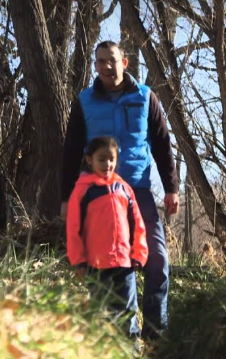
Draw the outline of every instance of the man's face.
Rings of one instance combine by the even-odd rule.
[[[128,64],[128,59],[123,57],[118,47],[114,46],[108,48],[103,48],[101,47],[97,49],[96,55],[95,68],[104,87],[108,90],[116,90],[123,81],[123,73],[126,68]]]

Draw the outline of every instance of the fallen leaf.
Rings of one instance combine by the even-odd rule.
[[[18,300],[17,300],[13,298],[7,298],[2,302],[1,307],[1,308],[6,309],[6,308],[15,311],[19,308],[19,304]]]
[[[71,327],[71,317],[69,316],[60,316],[58,320],[55,325],[55,328],[59,330],[69,330]]]
[[[81,333],[78,332],[74,334],[74,337],[75,343],[79,343],[83,341],[84,339],[84,335]]]
[[[9,343],[7,346],[7,348],[9,352],[13,357],[15,359],[20,359],[25,356],[24,355],[24,354],[16,344]]]

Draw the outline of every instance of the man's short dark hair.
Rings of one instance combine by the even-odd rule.
[[[117,47],[119,49],[122,56],[123,58],[125,53],[125,52],[123,48],[117,43],[109,40],[101,42],[97,45],[95,51],[95,56],[96,54],[98,49],[100,48],[104,48]]]

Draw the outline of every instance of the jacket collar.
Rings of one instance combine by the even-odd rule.
[[[112,177],[109,179],[105,179],[98,176],[94,173],[84,172],[82,172],[77,182],[76,183],[83,184],[87,184],[106,185],[110,185],[116,181],[122,181],[122,179],[117,173],[113,173]]]
[[[124,84],[125,82],[124,91],[127,92],[133,92],[138,90],[138,83],[133,76],[126,72],[124,72],[123,76]],[[108,94],[108,93],[103,87],[102,81],[100,79],[98,75],[94,81],[93,88],[95,93],[98,94]]]

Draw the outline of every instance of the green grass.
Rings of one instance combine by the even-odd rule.
[[[57,259],[53,252],[49,253],[44,252],[36,253],[28,262],[24,261],[23,255],[17,258],[15,252],[9,249],[11,255],[7,254],[0,264],[1,277],[0,282],[0,314],[2,319],[0,326],[0,358],[18,358],[22,356],[32,358],[65,358],[70,359],[82,358],[87,359],[96,358],[105,359],[132,358],[133,342],[124,336],[120,327],[107,318],[107,313],[100,312],[99,304],[89,303],[87,289],[76,281],[74,273],[69,266],[65,257]]]
[[[64,256],[60,257],[46,246],[39,246],[30,256],[29,260],[25,262],[25,253],[16,254],[15,248],[9,247],[7,253],[0,263],[1,276],[0,281],[0,359],[7,359],[25,357],[32,358],[71,359],[82,358],[87,359],[91,358],[108,359],[132,358],[132,343],[123,335],[120,322],[114,323],[102,309],[101,303],[89,302],[87,289],[76,281],[74,274]],[[159,340],[155,350],[151,346],[146,358],[153,359],[225,359],[226,347],[226,279],[219,277],[210,270],[193,273],[188,271],[185,276],[180,278],[176,273],[172,273],[169,300],[169,331]],[[143,277],[140,273],[138,279],[138,291],[140,300],[142,296]]]
[[[192,274],[190,278],[177,279],[179,278],[172,278],[171,281],[169,314],[169,329],[167,334],[163,339],[159,348],[159,358],[164,359],[221,359],[225,358],[226,348],[226,278],[215,278],[213,281],[213,276],[209,273],[203,274],[196,277]]]

